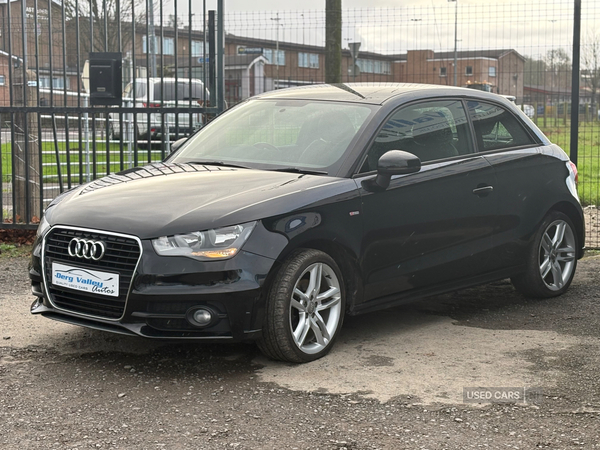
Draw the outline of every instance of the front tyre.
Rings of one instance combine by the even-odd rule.
[[[266,303],[266,313],[261,337],[258,342],[259,347],[264,354],[273,359],[290,362],[301,363],[316,360],[329,352],[338,334],[343,322],[345,307],[345,293],[342,273],[333,259],[325,253],[317,250],[308,249],[294,252],[282,265],[268,291]]]
[[[578,244],[572,221],[563,213],[552,211],[545,219],[537,232],[526,262],[527,268],[523,274],[513,277],[511,280],[515,288],[525,296],[537,298],[548,298],[563,294],[568,288],[574,276],[577,263],[577,252]]]

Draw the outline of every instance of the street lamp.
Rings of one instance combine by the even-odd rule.
[[[270,19],[276,22],[276,54],[274,58],[275,63],[276,67],[276,76],[277,88],[279,84],[279,74],[278,76],[279,70],[279,30],[280,22],[279,13],[277,13],[276,17]]]
[[[458,0],[448,0],[448,2],[455,2],[455,12],[454,41],[454,86],[457,86],[457,41],[458,43],[457,36],[457,14]]]
[[[417,22],[421,22],[423,20],[420,18],[411,18],[410,21],[415,23],[414,32],[414,40],[413,38],[414,44],[414,50],[417,50]]]
[[[356,82],[356,79],[357,75],[360,75],[357,64],[357,62],[359,51],[361,44],[360,42],[349,42],[348,44],[352,59],[352,69],[353,81]]]

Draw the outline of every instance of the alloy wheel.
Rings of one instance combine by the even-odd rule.
[[[545,230],[541,240],[539,251],[539,268],[542,279],[547,288],[554,291],[560,290],[570,279],[575,266],[576,256],[576,240],[571,226],[563,220],[559,219],[551,223]]]
[[[307,354],[314,354],[320,352],[329,344],[338,328],[338,324],[342,313],[340,283],[332,267],[327,264],[319,262],[306,267],[296,282],[293,291],[290,304],[290,327],[295,344],[301,351]]]

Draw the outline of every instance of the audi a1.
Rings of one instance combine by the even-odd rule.
[[[523,112],[503,97],[470,89],[411,84],[338,84],[278,90],[252,98],[226,112],[198,132],[162,162],[115,173],[73,189],[57,197],[46,210],[38,230],[29,271],[35,300],[30,311],[55,320],[116,333],[163,339],[230,342],[252,340],[271,358],[298,363],[320,358],[331,350],[346,316],[370,312],[428,296],[509,277],[523,295],[549,298],[567,291],[584,248],[584,220],[576,189],[577,170],[563,150],[551,143]]]

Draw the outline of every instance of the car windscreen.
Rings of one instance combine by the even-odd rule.
[[[172,162],[217,161],[275,170],[279,167],[291,167],[325,171],[332,175],[343,159],[351,142],[375,110],[376,106],[350,103],[298,100],[259,100],[250,101],[238,106],[215,120],[198,133],[195,137],[168,161]]]
[[[135,98],[137,99],[141,99],[145,98],[147,94],[146,83],[145,81],[138,80],[135,84],[136,93]],[[123,92],[123,98],[128,99],[132,99],[132,94],[134,83],[129,83],[125,88]]]

